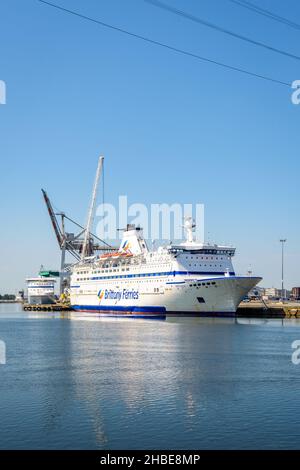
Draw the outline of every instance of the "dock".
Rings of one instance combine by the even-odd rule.
[[[236,317],[247,318],[300,318],[300,303],[292,302],[273,302],[255,301],[250,302],[242,302],[239,306],[236,313]]]
[[[41,312],[39,311],[48,312],[55,312],[68,311],[72,310],[72,307],[68,304],[63,303],[47,304],[30,304],[27,303],[23,304],[23,310],[26,311],[34,311]]]
[[[254,301],[250,302],[242,302],[237,309],[236,316],[240,318],[276,318],[280,319],[285,318],[300,318],[300,303],[269,303],[258,301]],[[53,304],[33,304],[23,303],[23,311],[48,312],[54,312],[71,311],[74,309],[67,303],[61,303],[60,302]]]

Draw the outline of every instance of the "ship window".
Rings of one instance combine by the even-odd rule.
[[[203,297],[197,297],[198,302],[201,303],[205,303],[205,301]]]

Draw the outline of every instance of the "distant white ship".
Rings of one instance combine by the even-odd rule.
[[[189,217],[185,222],[187,238],[184,242],[177,245],[173,244],[153,250],[149,250],[141,229],[132,225],[127,225],[119,250],[108,254],[83,260],[74,266],[71,277],[70,294],[71,304],[75,310],[103,313],[128,314],[141,315],[145,312],[173,314],[214,315],[233,315],[241,301],[247,294],[262,278],[258,277],[236,275],[232,264],[235,248],[213,244],[196,242],[193,237],[194,223]]]
[[[27,285],[27,289],[28,303],[36,305],[37,304],[52,304],[56,302],[55,293],[55,288],[56,278],[52,277],[45,277],[40,276],[36,277],[26,278]]]

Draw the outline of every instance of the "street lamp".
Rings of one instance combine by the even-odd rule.
[[[280,241],[282,245],[282,267],[281,274],[282,272],[281,281],[281,295],[283,301],[285,299],[284,288],[284,243],[288,240],[286,239],[280,239]]]

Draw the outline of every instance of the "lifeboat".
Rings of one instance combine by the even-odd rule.
[[[101,255],[100,258],[101,259],[118,258],[120,257],[125,258],[133,256],[131,253],[129,253],[123,252],[125,253],[119,252],[113,252],[115,253],[110,253]]]

